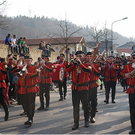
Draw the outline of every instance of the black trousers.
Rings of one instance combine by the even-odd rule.
[[[27,115],[29,120],[33,120],[35,109],[35,101],[36,93],[28,93],[26,94],[21,94],[22,103],[24,106],[26,110]]]
[[[130,115],[131,125],[134,130],[135,128],[135,91],[132,95],[130,92],[129,97],[129,101],[130,111]]]
[[[11,81],[10,85],[11,84],[9,87],[9,91],[8,96],[9,94],[9,99],[14,98],[15,99],[16,98],[15,95],[15,83],[14,85]]]
[[[39,83],[40,92],[39,92],[41,107],[45,108],[44,107],[44,93],[45,95],[46,103],[46,107],[49,107],[50,99],[50,84],[44,83],[46,84],[42,83]]]
[[[90,120],[89,119],[89,111],[88,107],[89,109],[88,104],[88,91],[86,90],[81,91],[73,90],[72,90],[72,97],[73,111],[74,123],[80,124],[79,123],[79,116],[80,104],[80,100],[81,102],[83,107],[84,113],[85,122],[86,121]]]
[[[7,104],[5,100],[5,88],[0,88],[0,103],[2,106],[5,112],[6,115],[7,113],[7,116],[9,112]]]
[[[97,108],[97,87],[93,87],[95,88],[89,88],[88,97],[89,109],[90,115],[91,117],[95,117]]]
[[[116,81],[108,81],[110,82],[105,82],[106,87],[105,85],[106,95],[106,101],[110,101],[109,100],[110,88],[112,91],[112,97],[111,95],[112,99],[112,102],[115,98],[116,88]]]
[[[66,98],[67,89],[67,85],[66,84],[67,78],[65,76],[64,82],[60,82],[58,83],[59,87],[59,93],[60,97],[63,97],[63,95],[62,86],[64,89],[64,98],[65,96]]]

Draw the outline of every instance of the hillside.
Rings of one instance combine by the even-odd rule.
[[[12,35],[16,34],[18,39],[20,37],[33,38],[40,38],[55,37],[59,37],[63,35],[62,28],[66,29],[65,28],[64,24],[63,26],[64,21],[58,21],[57,19],[51,18],[37,17],[31,18],[24,16],[18,16],[14,18],[10,18],[10,22],[8,26],[10,28],[7,30],[0,29],[0,40],[6,39],[5,38],[8,33],[11,33]],[[69,35],[75,31],[76,31],[81,28],[82,28],[80,31],[72,35],[73,36],[84,36],[86,42],[89,41],[93,41],[92,36],[89,35],[89,33],[91,33],[93,29],[92,27],[89,28],[88,26],[84,27],[83,28],[74,24],[70,22],[67,23],[68,28],[67,35]],[[135,41],[132,39],[130,39],[119,34],[115,32],[113,34],[115,38],[115,39],[113,42],[120,45],[125,44],[125,43],[131,41]],[[62,25],[62,27],[59,26]]]

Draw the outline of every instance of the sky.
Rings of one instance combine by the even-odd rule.
[[[69,21],[79,26],[84,26],[88,25],[89,27],[91,26],[95,26],[99,29],[104,28],[106,23],[106,27],[111,30],[111,28],[112,28],[114,32],[118,32],[120,34],[129,38],[130,37],[135,37],[135,7],[135,0],[7,0],[8,4],[5,14],[6,15],[12,17],[19,15],[23,15],[31,17],[38,16],[42,16],[50,18],[55,18],[59,20],[65,20],[65,18]],[[129,19],[122,20],[122,18],[124,18],[126,17]]]

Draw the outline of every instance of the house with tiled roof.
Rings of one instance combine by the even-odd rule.
[[[131,42],[133,41],[129,42],[128,42],[125,44],[117,47],[117,53],[122,54],[126,53],[131,54],[133,51],[133,46],[135,46],[135,42]]]
[[[66,39],[58,37],[59,38],[44,38],[32,39],[28,39],[26,40],[26,44],[30,47],[35,49],[39,48],[39,45],[41,41],[45,41],[43,42],[51,44],[51,46],[50,50],[54,52],[64,53],[66,49],[66,43],[70,49],[71,53],[73,53],[73,54],[77,51],[79,50],[86,51],[86,46],[85,46],[86,44],[84,38],[85,37],[71,37],[66,40]],[[4,40],[0,40],[0,43],[4,44]]]

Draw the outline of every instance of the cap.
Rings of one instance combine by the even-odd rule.
[[[135,56],[135,51],[133,52],[132,52],[131,56]]]
[[[24,59],[33,59],[29,56],[24,56]]]
[[[109,59],[110,57],[115,58],[113,57],[115,56],[111,55],[110,54]]]
[[[94,53],[90,52],[88,52],[87,51],[86,56],[88,55],[92,55]]]
[[[84,52],[80,51],[78,51],[74,54],[76,55],[80,54],[84,54]]]

